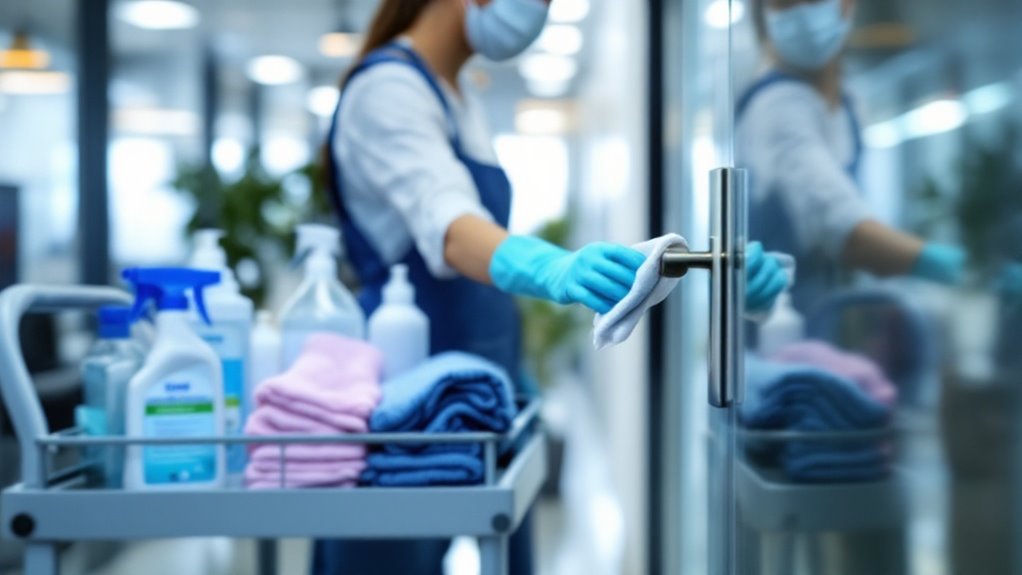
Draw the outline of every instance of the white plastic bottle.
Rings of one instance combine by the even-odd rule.
[[[793,307],[790,293],[786,292],[779,296],[776,306],[771,316],[759,327],[758,340],[758,349],[760,354],[765,357],[770,357],[789,345],[796,343],[804,339],[805,335],[804,319]]]
[[[256,325],[252,333],[251,344],[251,375],[249,384],[248,395],[249,405],[253,405],[253,398],[256,387],[267,379],[282,372],[282,343],[280,333],[273,320],[271,312],[261,310],[257,315]]]
[[[250,364],[250,339],[252,330],[254,309],[253,302],[242,294],[233,272],[228,265],[226,254],[219,243],[224,233],[216,229],[198,230],[193,236],[194,250],[188,266],[194,269],[213,271],[220,273],[220,283],[206,289],[204,295],[211,324],[206,324],[193,307],[192,312],[192,324],[197,334],[211,346],[221,360],[223,376],[225,433],[229,436],[241,436],[250,407],[247,401]],[[247,459],[246,445],[230,445],[227,450],[227,481],[229,486],[241,486]]]
[[[83,404],[76,409],[76,422],[89,436],[123,436],[125,432],[125,406],[127,390],[130,380],[140,369],[144,355],[142,348],[131,336],[131,309],[119,306],[106,306],[98,309],[99,337],[82,363],[81,372],[83,384]],[[110,447],[95,447],[84,450],[89,460],[95,461],[96,481],[109,488],[120,488],[122,483],[124,453],[123,449]]]
[[[369,341],[384,353],[384,378],[392,378],[423,363],[428,358],[430,342],[429,332],[430,328],[429,319],[414,303],[415,291],[408,279],[408,268],[404,265],[396,265],[391,268],[391,276],[383,291],[382,305],[371,315],[368,326]]]
[[[337,267],[335,258],[340,246],[340,236],[337,230],[329,226],[311,224],[298,226],[297,254],[308,253],[305,262],[305,279],[281,312],[283,348],[283,369],[289,369],[299,355],[308,337],[316,332],[329,332],[355,339],[365,339],[365,318],[360,306],[352,295],[337,278]]]
[[[205,316],[202,289],[219,281],[218,273],[178,268],[127,269],[122,276],[136,287],[135,317],[140,316],[150,300],[156,303],[155,336],[153,346],[140,371],[132,378],[127,392],[126,411],[127,436],[132,437],[185,440],[189,438],[222,436],[224,432],[222,364],[211,347],[196,335],[191,325],[188,291],[193,289],[195,306]],[[166,446],[132,446],[127,449],[124,473],[124,488],[137,490],[204,489],[223,487],[225,479],[225,453],[222,445],[182,445]]]

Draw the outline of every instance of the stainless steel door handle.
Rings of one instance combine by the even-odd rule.
[[[710,312],[709,387],[709,403],[723,409],[742,402],[744,387],[744,363],[741,357],[745,347],[742,320],[744,315],[745,249],[747,234],[746,198],[748,177],[746,170],[734,168],[721,168],[711,172],[711,235],[709,252],[692,252],[682,249],[670,249],[661,259],[661,276],[678,278],[684,276],[692,269],[705,269],[710,271],[711,308]]]

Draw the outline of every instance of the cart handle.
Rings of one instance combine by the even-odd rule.
[[[36,446],[36,439],[49,435],[49,428],[37,392],[24,362],[19,337],[19,327],[22,317],[29,313],[43,313],[82,309],[93,309],[103,305],[116,304],[130,305],[132,299],[125,291],[105,287],[17,285],[0,292],[0,394],[10,415],[20,447],[22,480],[25,486],[32,488],[43,487],[45,482],[44,455]]]

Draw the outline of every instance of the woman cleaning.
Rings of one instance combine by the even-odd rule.
[[[766,54],[768,69],[737,101],[739,160],[750,169],[753,186],[750,204],[750,236],[763,242],[765,248],[795,254],[800,269],[792,302],[805,313],[837,286],[842,270],[863,270],[879,276],[909,275],[946,284],[957,284],[963,274],[965,253],[957,247],[930,243],[887,226],[875,219],[860,190],[859,173],[863,147],[857,115],[843,89],[841,56],[852,26],[855,0],[755,0],[754,9],[755,25]]]
[[[360,299],[368,317],[379,304],[390,265],[403,262],[416,289],[417,304],[431,320],[431,354],[455,349],[483,356],[504,367],[521,389],[519,321],[512,295],[532,296],[564,304],[580,304],[600,314],[609,311],[629,292],[645,256],[626,246],[594,242],[573,253],[534,237],[509,235],[507,228],[512,198],[508,177],[498,165],[479,105],[459,80],[460,71],[475,53],[492,60],[506,60],[523,52],[538,36],[546,23],[548,0],[381,0],[358,62],[343,80],[341,97],[327,143],[333,191],[348,254],[362,283]],[[439,575],[447,541],[428,542],[321,542],[316,546],[313,572],[319,575],[398,574]],[[778,261],[750,248],[748,257],[750,310],[768,308],[785,284]],[[528,521],[511,542],[511,574],[532,573]]]

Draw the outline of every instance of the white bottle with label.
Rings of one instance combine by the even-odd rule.
[[[356,339],[365,339],[365,317],[360,306],[352,295],[337,278],[336,255],[340,247],[340,236],[337,230],[329,226],[311,224],[298,226],[297,251],[299,255],[307,253],[305,264],[305,278],[297,291],[283,308],[281,315],[283,350],[283,369],[288,370],[300,354],[308,337],[316,332],[328,332]]]
[[[256,325],[252,333],[251,344],[251,376],[249,384],[249,405],[253,405],[253,398],[256,387],[271,377],[278,375],[282,372],[282,344],[280,332],[273,320],[271,312],[261,310],[257,315]]]
[[[194,290],[194,300],[201,313],[203,309],[202,289],[219,281],[218,273],[178,268],[125,270],[124,278],[136,287],[135,317],[139,317],[149,302],[154,300],[157,310],[153,346],[141,369],[132,379],[128,387],[126,405],[126,434],[130,437],[184,439],[196,437],[219,437],[224,433],[222,364],[211,347],[196,335],[192,327],[188,291]],[[224,485],[226,472],[224,448],[218,445],[182,445],[132,446],[127,449],[124,472],[124,487],[133,490],[202,489],[219,488]]]
[[[408,279],[408,268],[404,265],[396,265],[391,268],[390,280],[383,289],[382,305],[371,315],[368,326],[369,342],[382,351],[384,359],[384,377],[390,379],[423,363],[429,355],[430,337],[430,326],[428,317],[414,304],[415,291]]]
[[[192,312],[192,324],[197,334],[211,346],[221,360],[224,386],[223,390],[225,407],[224,415],[225,433],[229,436],[242,436],[245,422],[251,408],[247,400],[250,363],[250,336],[252,331],[254,307],[253,302],[242,294],[233,272],[228,265],[226,254],[219,243],[224,234],[219,229],[198,230],[193,236],[194,250],[189,263],[190,268],[219,272],[221,282],[206,289],[204,295],[211,324],[206,324],[193,307]],[[247,459],[246,445],[238,444],[227,447],[227,481],[229,486],[241,486]]]

